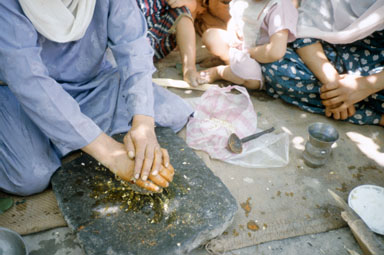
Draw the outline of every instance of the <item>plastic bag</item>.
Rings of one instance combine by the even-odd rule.
[[[245,137],[260,131],[257,127],[257,116],[247,91],[244,87],[236,86],[230,86],[222,88],[216,86],[212,86],[204,93],[196,104],[194,116],[189,120],[186,130],[186,141],[188,145],[194,149],[205,151],[213,158],[222,160],[229,163],[249,168],[279,167],[287,165],[289,161],[288,155],[289,145],[288,134],[284,133],[277,134],[273,133],[266,134],[256,139],[243,144],[243,152],[240,154],[234,154],[227,149],[227,144],[229,136],[234,132],[241,138]],[[233,89],[240,93],[232,93]]]

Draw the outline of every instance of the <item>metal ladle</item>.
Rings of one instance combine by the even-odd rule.
[[[242,152],[243,148],[242,149],[242,144],[259,137],[264,134],[272,132],[275,130],[273,126],[272,128],[270,128],[261,132],[245,137],[241,139],[234,133],[231,134],[228,140],[228,149],[232,152],[238,154],[239,154]]]

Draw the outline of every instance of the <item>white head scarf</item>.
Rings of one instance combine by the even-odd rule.
[[[318,38],[333,44],[347,44],[364,38],[376,31],[384,30],[384,0],[310,0],[301,0],[299,11],[299,17],[297,29],[298,34],[298,38]]]
[[[96,0],[18,0],[25,14],[32,23],[38,32],[48,39],[56,42],[63,43],[78,40],[83,37],[92,19],[96,2]]]

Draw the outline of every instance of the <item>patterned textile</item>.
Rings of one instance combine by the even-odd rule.
[[[325,109],[321,102],[320,95],[320,91],[321,83],[308,68],[292,48],[288,48],[286,54],[283,59],[269,64],[263,64],[262,69],[266,84],[267,93],[276,98],[280,98],[289,103],[299,106],[300,108],[310,112],[324,114]],[[382,42],[384,41],[384,31],[379,31],[364,39],[347,45],[334,45],[322,42],[325,53],[329,60],[334,66],[340,74],[347,73],[365,76],[379,72],[384,70],[384,46]],[[356,109],[356,114],[346,120],[356,124],[378,124],[384,111],[384,92],[383,90],[354,105]],[[294,49],[315,43],[318,39],[311,39],[308,38],[295,40],[291,45]]]
[[[154,60],[157,61],[163,58],[169,54],[176,46],[176,42],[175,27],[177,23],[182,16],[186,16],[192,19],[192,16],[188,8],[184,7],[178,8],[172,8],[167,4],[165,0],[137,0],[138,5],[145,17],[147,24],[148,29],[147,36],[152,46],[155,51]]]

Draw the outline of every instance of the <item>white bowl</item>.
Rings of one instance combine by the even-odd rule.
[[[0,255],[27,255],[28,253],[26,246],[22,237],[17,233],[9,229],[0,227]]]
[[[349,194],[348,199],[348,203],[351,208],[356,212],[372,231],[379,234],[384,235],[384,188],[379,186],[371,185],[362,185],[354,188]]]

